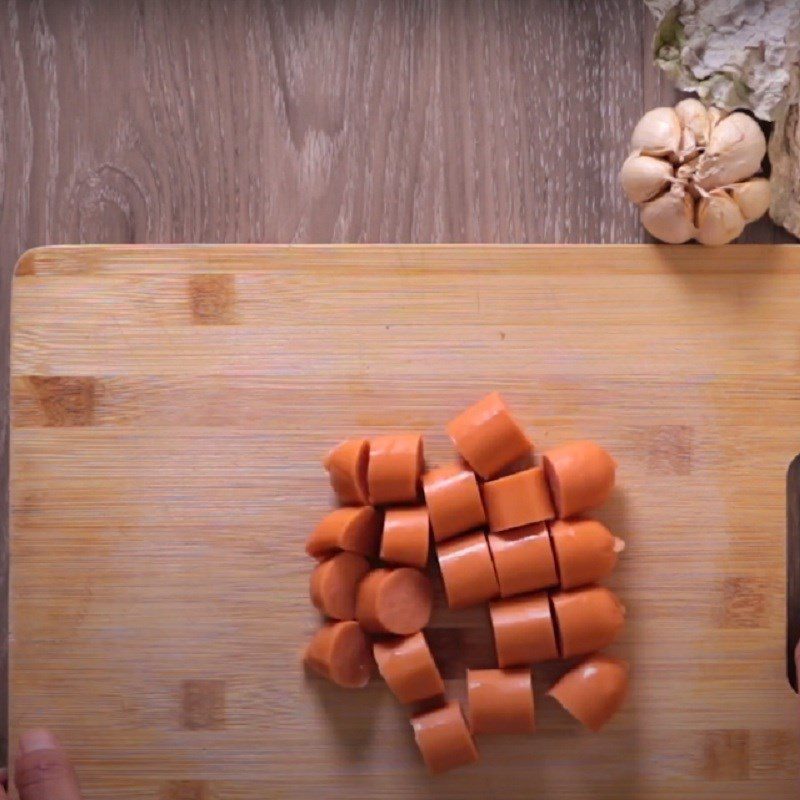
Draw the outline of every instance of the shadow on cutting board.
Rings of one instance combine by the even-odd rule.
[[[729,263],[721,267],[718,260],[709,260],[707,256],[721,248],[707,247],[697,244],[655,245],[659,260],[681,279],[684,286],[694,294],[700,295],[710,293],[725,300],[731,307],[743,310],[758,303],[761,287],[766,285],[780,267],[781,256],[778,245],[738,245],[729,247],[727,251],[730,255]]]
[[[307,688],[315,697],[325,714],[333,738],[347,762],[368,761],[369,746],[374,737],[375,723],[379,716],[378,707],[389,698],[384,686],[374,678],[367,687],[357,690],[358,703],[344,702],[347,691],[306,671],[305,678]]]

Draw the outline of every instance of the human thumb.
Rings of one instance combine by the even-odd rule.
[[[81,800],[81,795],[74,770],[65,752],[54,735],[47,730],[32,730],[21,735],[19,743],[19,753],[15,761],[14,781],[21,800]]]

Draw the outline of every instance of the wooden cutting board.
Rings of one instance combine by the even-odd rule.
[[[32,725],[52,725],[74,754],[87,797],[147,800],[302,798],[549,798],[794,798],[800,770],[796,699],[787,685],[784,660],[785,474],[800,445],[800,249],[793,247],[296,247],[51,247],[24,255],[14,280],[12,373],[11,736]],[[332,502],[319,457],[342,436],[423,429],[431,462],[452,457],[442,426],[451,416],[492,388],[502,391],[541,448],[574,437],[595,437],[619,459],[619,490],[600,516],[629,543],[613,584],[629,607],[629,625],[614,651],[633,662],[633,694],[619,718],[601,735],[588,735],[541,693],[558,672],[557,664],[535,669],[539,730],[535,736],[480,741],[483,764],[434,780],[426,775],[416,754],[406,717],[380,682],[350,694],[303,674],[297,655],[319,622],[306,597],[310,563],[303,553],[303,540]],[[463,696],[464,668],[491,664],[491,638],[484,609],[454,614],[438,608],[430,637],[453,696]]]

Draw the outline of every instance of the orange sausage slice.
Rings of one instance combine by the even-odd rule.
[[[625,609],[615,594],[604,587],[590,587],[575,590],[553,593],[552,599],[560,640],[562,658],[568,658],[583,655],[602,649],[617,639],[624,625]]]
[[[428,510],[424,507],[416,508],[398,508],[386,510],[380,552],[380,558],[386,562],[415,567],[422,569],[427,565],[429,546],[429,523]]]
[[[460,609],[479,604],[498,596],[499,589],[489,549],[483,532],[477,532],[443,542],[437,545],[437,554],[449,607],[453,609]]]
[[[403,567],[395,569],[382,568],[371,571],[359,584],[356,605],[356,616],[363,629],[373,633],[389,633],[399,635],[409,635],[417,632],[427,625],[432,611],[432,589],[429,579],[421,572],[415,569]]]
[[[334,619],[345,620],[355,619],[355,609],[358,584],[371,567],[363,556],[349,552],[341,552],[316,566],[311,575],[310,584],[310,594],[312,602],[323,614]]]
[[[382,505],[412,503],[418,500],[419,486],[424,460],[422,438],[419,434],[399,434],[375,438],[371,441],[367,477],[370,500],[373,505]]]
[[[464,532],[483,526],[486,519],[477,480],[474,473],[458,464],[451,464],[430,471],[423,476],[423,487],[425,498],[429,510],[435,541],[442,541]]]
[[[534,715],[534,700],[530,668],[517,668],[515,669],[493,669],[467,670],[467,681],[470,727],[474,735],[485,734],[517,734],[533,732],[535,728]]]
[[[488,395],[467,409],[447,424],[447,432],[459,453],[475,472],[485,479],[494,477],[507,467],[531,452],[532,444],[522,429],[513,417],[501,396],[495,392]]]
[[[380,533],[380,518],[374,508],[366,506],[357,508],[351,507],[337,509],[326,516],[317,526],[310,536],[306,545],[306,553],[315,558],[325,558],[338,551],[345,550],[369,557],[375,557],[378,552]]]
[[[610,495],[615,481],[616,463],[609,453],[593,441],[574,441],[548,451],[543,454],[543,461],[558,517],[563,518],[570,517],[602,504]]]
[[[344,688],[361,688],[369,682],[374,666],[369,641],[357,622],[352,621],[328,622],[318,630],[307,647],[304,656],[306,666]]]
[[[416,741],[428,770],[434,774],[441,773],[476,762],[479,757],[474,742],[465,722],[459,703],[454,701],[442,707],[413,717],[411,721]]]
[[[595,520],[585,519],[562,520],[550,523],[550,533],[559,568],[561,588],[570,589],[598,582],[612,572],[617,562],[618,555],[624,548],[624,542],[616,537],[603,525]]]
[[[489,533],[488,541],[498,580],[501,597],[507,597],[537,591],[558,585],[558,578],[554,556],[546,525],[542,523],[536,523],[531,525],[499,533]]]
[[[555,514],[543,467],[527,469],[483,484],[483,499],[490,531],[495,532],[506,530],[554,518]]]
[[[490,614],[498,662],[500,668],[537,663],[558,658],[558,649],[550,605],[547,594],[543,592],[496,601],[490,604]]]
[[[627,696],[629,677],[629,665],[625,661],[601,655],[596,655],[587,659],[564,675],[550,690],[547,694],[553,697],[574,717],[590,730],[597,732],[616,714]]]
[[[410,636],[377,642],[373,646],[373,653],[380,673],[393,693],[401,703],[408,704],[444,695],[446,689],[422,631]]]
[[[331,485],[340,502],[345,505],[368,505],[367,472],[369,453],[369,441],[364,439],[353,439],[343,441],[331,450],[324,458],[323,465],[328,472]]]

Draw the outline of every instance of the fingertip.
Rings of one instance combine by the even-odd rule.
[[[14,778],[17,796],[22,800],[80,800],[81,796],[75,772],[65,750],[50,731],[35,730],[26,732],[20,738],[19,747],[20,751],[15,759]]]
[[[58,740],[53,733],[45,729],[34,729],[23,733],[20,737],[19,742],[19,749],[20,753],[25,754],[42,750],[56,749],[60,747]]]

